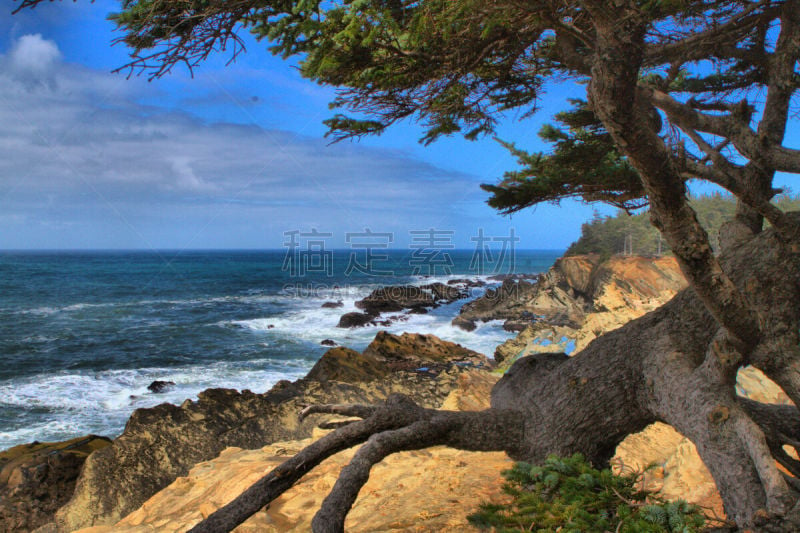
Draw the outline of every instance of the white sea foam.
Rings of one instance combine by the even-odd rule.
[[[416,314],[400,312],[383,314],[378,320],[400,317],[387,326],[370,326],[348,329],[337,327],[340,318],[344,313],[358,311],[354,302],[370,292],[364,288],[348,300],[343,300],[343,308],[322,308],[321,303],[326,298],[309,298],[298,303],[295,309],[277,316],[222,322],[218,326],[239,328],[251,331],[265,342],[272,340],[297,340],[318,344],[323,340],[328,339],[357,350],[363,349],[374,337],[378,330],[386,330],[397,335],[404,332],[432,334],[445,340],[458,343],[491,357],[498,345],[514,335],[503,330],[501,321],[480,323],[474,331],[468,332],[452,325],[451,321],[467,300],[460,300],[431,310],[425,314]],[[424,278],[425,284],[432,283],[431,278]]]
[[[210,307],[222,303],[241,303],[261,305],[272,305],[283,306],[292,305],[298,301],[308,299],[308,295],[304,293],[305,288],[288,285],[286,289],[278,294],[273,293],[234,295],[200,298],[178,299],[153,299],[95,303],[81,302],[60,307],[44,306],[27,309],[17,309],[3,308],[18,314],[40,316],[49,316],[60,313],[71,313],[96,308],[107,308],[112,307],[133,308],[159,306],[198,307]],[[324,287],[325,286],[312,289],[319,299],[329,300],[346,299],[356,300],[364,297],[370,291],[360,286]]]
[[[0,449],[35,440],[43,441],[64,439],[87,433],[96,433],[112,436],[118,436],[134,408],[149,407],[166,402],[179,404],[188,398],[196,398],[199,392],[212,387],[219,388],[248,389],[258,392],[264,392],[281,379],[297,379],[306,374],[312,363],[304,359],[279,360],[261,359],[243,362],[219,362],[211,364],[170,368],[147,368],[124,370],[110,370],[93,373],[59,373],[21,378],[0,382],[0,407],[25,410],[34,409],[47,411],[47,415],[30,424],[0,433]],[[147,386],[155,380],[172,381],[175,385],[162,394],[155,394],[147,390]]]

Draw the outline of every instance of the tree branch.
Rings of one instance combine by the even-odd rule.
[[[665,92],[650,88],[649,100],[657,107],[666,113],[668,117],[676,123],[682,123],[688,128],[730,139],[737,150],[747,158],[769,166],[773,170],[800,173],[800,150],[786,148],[780,145],[774,145],[766,138],[760,136],[743,121],[737,120],[734,115],[711,115],[699,112],[687,104],[681,103]]]
[[[677,41],[664,44],[648,45],[644,52],[644,64],[653,66],[669,63],[678,62],[682,63],[706,59],[709,55],[709,51],[716,52],[718,57],[745,59],[753,63],[757,63],[764,59],[764,54],[757,54],[750,50],[739,48],[735,45],[746,38],[749,33],[760,24],[776,16],[779,11],[774,7],[758,11],[772,3],[768,0],[762,0],[746,7],[743,11],[722,24],[716,25],[705,31],[684,37]]]
[[[299,417],[301,421],[313,414],[323,413],[326,414],[336,414],[346,416],[358,417],[364,419],[368,418],[376,413],[378,406],[371,406],[347,404],[326,404],[324,405],[313,405],[307,406],[300,412]]]

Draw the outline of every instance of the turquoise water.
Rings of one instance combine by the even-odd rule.
[[[471,251],[448,250],[448,261],[420,263],[420,258],[409,251],[381,251],[386,255],[368,269],[348,271],[352,257],[349,249],[308,257],[289,257],[282,251],[107,252],[0,252],[0,387],[0,449],[28,441],[62,439],[92,432],[116,437],[133,409],[165,402],[178,403],[211,386],[266,391],[279,380],[302,377],[325,350],[319,343],[326,338],[362,350],[376,334],[376,327],[346,330],[335,327],[340,316],[378,285],[427,282],[465,277],[486,279],[495,272],[490,268],[478,269]],[[405,331],[431,333],[491,355],[496,345],[511,336],[496,324],[484,324],[472,333],[449,326],[463,300],[422,315],[412,315],[386,329],[397,333]],[[497,271],[536,273],[546,270],[559,255],[559,251],[516,251],[516,260]],[[176,386],[164,394],[151,394],[145,387],[156,379],[176,382]],[[322,302],[342,300],[343,308],[322,309]]]

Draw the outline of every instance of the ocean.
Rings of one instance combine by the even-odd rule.
[[[336,328],[340,315],[356,309],[353,303],[381,285],[422,284],[460,278],[483,279],[496,286],[489,276],[499,273],[539,273],[548,270],[561,251],[516,250],[514,258],[492,268],[467,250],[448,250],[433,257],[408,250],[384,250],[363,262],[349,250],[288,254],[283,250],[267,251],[116,251],[0,252],[0,450],[25,442],[61,440],[90,433],[118,437],[133,410],[166,402],[178,404],[208,388],[219,387],[265,392],[280,379],[293,380],[304,376],[327,348],[319,344],[325,338],[357,350],[363,350],[378,331],[430,333],[491,356],[496,346],[512,336],[497,323],[487,323],[468,333],[449,324],[466,299],[440,307],[427,314],[411,314],[388,327]],[[160,395],[148,391],[147,386],[155,380],[172,381],[176,385]],[[342,300],[342,308],[321,308],[322,303]],[[472,289],[471,298],[478,297],[485,289]]]

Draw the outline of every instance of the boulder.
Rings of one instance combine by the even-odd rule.
[[[111,445],[111,439],[92,435],[61,442],[43,443],[36,442],[13,447],[0,453],[0,531],[30,531],[52,521],[56,510],[69,500],[82,467],[86,459],[93,452]]]
[[[325,302],[320,306],[323,308],[340,308],[344,306],[343,302],[340,300],[336,301],[331,301]]]
[[[472,319],[467,318],[460,315],[455,317],[452,321],[452,325],[456,326],[466,331],[474,331],[477,327],[476,321]]]
[[[320,342],[320,345],[325,346],[334,347],[332,346],[337,346],[337,342],[331,339],[325,339]]]
[[[171,381],[165,381],[155,380],[146,388],[153,393],[158,394],[163,393],[170,389],[171,387],[175,386],[175,383]]]
[[[375,316],[366,313],[356,312],[350,312],[341,316],[337,327],[342,328],[348,328],[361,327],[372,323],[375,318]]]

